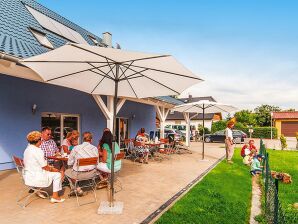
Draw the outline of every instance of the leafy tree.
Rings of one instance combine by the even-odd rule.
[[[256,114],[252,113],[252,111],[248,110],[242,110],[240,111],[235,113],[235,115],[234,115],[236,119],[237,123],[239,122],[243,124],[245,126],[251,125],[255,126],[257,123],[256,118]]]
[[[278,106],[266,105],[261,105],[254,109],[255,113],[256,113],[256,117],[257,125],[261,126],[262,127],[270,126],[271,124],[271,112],[281,111],[281,110]]]
[[[219,120],[221,121],[214,122],[212,123],[211,132],[213,133],[217,131],[222,130],[226,128],[227,121],[225,120]]]

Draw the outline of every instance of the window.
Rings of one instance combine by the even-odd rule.
[[[76,43],[88,44],[86,40],[76,31],[64,25],[49,17],[30,7],[26,5],[26,7],[32,15],[42,27],[48,30],[65,38]]]
[[[99,43],[96,38],[93,37],[89,35],[87,36],[92,40],[95,45],[98,45]]]
[[[54,48],[50,41],[47,39],[46,34],[38,31],[31,28],[30,29],[30,30],[35,38],[39,41],[40,44],[48,48],[54,49],[52,48]]]
[[[49,126],[52,130],[52,137],[54,141],[55,141],[57,145],[60,145],[64,138],[66,137],[67,133],[73,131],[71,130],[76,130],[80,131],[80,116],[76,114],[69,114],[50,112],[42,112],[41,115],[41,127]],[[63,132],[60,131],[63,130]]]

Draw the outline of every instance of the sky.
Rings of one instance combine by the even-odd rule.
[[[107,31],[113,34],[113,44],[119,43],[122,49],[154,53],[171,54],[194,73],[206,80],[184,91],[181,96],[212,96],[219,102],[230,104],[242,109],[253,109],[262,104],[276,105],[284,109],[294,108],[298,110],[298,1],[292,0],[174,0],[111,0],[107,1],[95,0],[38,0],[38,2],[100,37],[103,32]]]

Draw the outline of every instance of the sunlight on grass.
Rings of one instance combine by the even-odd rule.
[[[209,224],[219,223],[223,224],[228,223],[235,223],[239,224],[248,222],[250,212],[251,190],[251,177],[249,173],[249,167],[243,165],[240,155],[240,150],[239,149],[235,151],[234,161],[233,165],[228,164],[224,161],[217,166],[199,183],[195,186],[169,210],[164,214],[161,217],[156,223],[161,224],[180,223],[184,224],[199,223]]]
[[[286,218],[291,223],[298,223],[298,210],[293,208],[293,204],[298,202],[298,151],[288,151],[266,150],[269,154],[269,159],[271,170],[288,173],[292,176],[292,184],[287,184],[279,183],[279,198],[285,212]]]

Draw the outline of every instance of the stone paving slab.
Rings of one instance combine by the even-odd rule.
[[[23,187],[21,180],[15,170],[5,171],[0,172],[0,210],[1,224],[16,223],[40,224],[63,223],[71,224],[87,222],[90,223],[108,223],[127,224],[140,223],[155,210],[213,164],[225,154],[223,144],[206,144],[205,151],[205,157],[208,161],[201,162],[201,143],[192,143],[191,149],[194,154],[170,155],[168,160],[166,159],[161,162],[152,161],[148,164],[138,164],[124,159],[123,168],[119,177],[124,188],[116,194],[116,200],[124,202],[124,207],[122,215],[98,215],[97,211],[100,201],[107,201],[107,189],[97,190],[97,194],[98,202],[91,204],[77,207],[76,200],[74,197],[67,199],[64,203],[58,204],[50,204],[48,200],[36,198],[29,206],[24,209],[20,208],[16,203],[16,195]],[[92,194],[90,193],[81,199],[86,200],[91,199]],[[64,193],[67,195],[69,191],[67,188]]]

